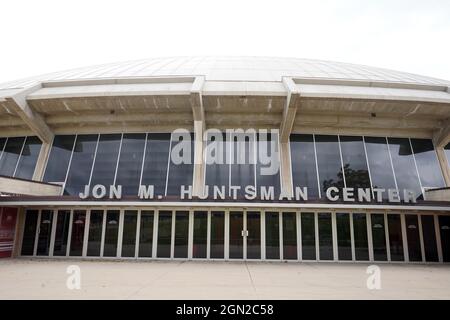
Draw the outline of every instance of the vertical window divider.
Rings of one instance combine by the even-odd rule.
[[[349,214],[350,232],[351,250],[352,257],[352,261],[355,261],[356,259],[355,245],[354,232],[353,218],[353,214],[351,211]]]
[[[56,231],[58,214],[58,210],[56,209],[53,210],[52,218],[51,235],[50,239],[49,256],[52,257],[54,256],[54,248]]]
[[[329,214],[331,214],[332,230],[332,237],[333,255],[333,259],[334,261],[338,261],[339,260],[338,247],[337,227],[337,225],[336,213],[334,210]]]
[[[365,154],[366,162],[368,170],[370,184],[371,190],[372,198],[374,198],[374,194],[373,187],[372,177],[371,173],[370,166],[368,159],[366,144],[365,140],[365,136],[362,136],[363,141],[363,145]]]
[[[302,239],[301,220],[301,212],[297,211],[299,212],[294,213],[296,214],[296,218],[297,236],[297,257],[298,261],[302,261]]]
[[[230,239],[229,235],[230,231],[230,212],[229,210],[225,210],[224,213],[224,260],[229,260],[229,247]]]
[[[405,262],[409,262],[409,254],[407,236],[406,225],[405,214],[403,213],[400,214],[401,221],[402,237],[402,241],[404,253],[404,260]]]
[[[84,231],[83,246],[82,253],[82,257],[86,257],[87,255],[88,243],[90,228],[91,209],[89,209],[87,210],[86,211],[85,226]]]
[[[117,246],[116,257],[122,257],[122,250],[123,238],[124,220],[124,209],[120,209],[119,214],[119,224],[117,242]]]
[[[207,212],[207,258],[209,261],[210,257],[211,241],[211,212],[209,209]]]
[[[118,169],[120,161],[122,145],[123,143],[123,138],[124,134],[122,132],[121,137],[121,139],[119,147],[118,156],[116,164],[115,173],[113,183],[113,185],[116,185],[116,181]]]
[[[371,215],[370,213],[366,213],[367,232],[368,243],[369,257],[369,261],[373,262],[374,260],[373,242],[372,231]]]
[[[283,232],[283,212],[281,211],[278,213],[279,217],[279,258],[280,260],[284,260],[284,251]]]
[[[393,174],[395,184],[397,192],[400,192],[398,186],[396,174],[392,159],[390,147],[388,137],[385,137],[386,142],[388,150],[389,157],[391,165],[391,167]]]
[[[172,209],[171,229],[171,237],[170,254],[170,258],[173,259],[174,259],[174,255],[175,239],[175,229],[176,215],[176,211]]]
[[[412,157],[413,155],[413,160],[415,167],[419,182],[422,193],[424,200],[427,200],[425,199],[426,197],[424,187],[423,187],[420,175],[417,164],[415,156],[415,153],[413,148],[412,143],[410,138],[408,138],[408,141],[411,149]]]
[[[314,155],[315,159],[316,172],[317,180],[318,190],[319,198],[322,198],[321,192],[322,194],[322,192],[320,184],[319,170],[318,165],[317,156],[317,152],[316,143],[315,134],[312,135],[313,137]]]
[[[170,167],[170,163],[172,147],[172,134],[173,136],[172,132],[170,136],[169,148],[167,164],[166,176],[165,191],[165,196],[167,196],[168,182]]]
[[[107,210],[103,210],[103,216],[102,227],[101,242],[100,253],[100,257],[103,257],[104,251],[105,236],[106,232],[106,223],[108,211]]]
[[[443,254],[441,238],[440,230],[439,217],[437,214],[433,214],[434,220],[434,225],[436,237],[436,241],[438,254],[438,259],[440,263],[443,263]]]
[[[136,229],[135,249],[135,251],[134,257],[137,259],[139,256],[140,237],[140,232],[141,218],[141,214],[142,210],[137,210]]]
[[[319,240],[319,236],[318,219],[318,212],[314,212],[314,219],[315,237],[315,245],[316,261],[319,261],[320,259]]]
[[[340,139],[340,135],[337,135],[338,141],[339,153],[340,157],[341,167],[343,177],[344,187],[347,188],[346,181],[345,173],[344,168],[342,152]]]
[[[37,254],[38,243],[40,231],[41,217],[41,211],[39,208],[38,213],[37,225],[35,235],[35,239],[33,251],[33,256],[35,257]]]
[[[229,133],[230,137],[228,142],[227,143],[228,147],[229,145],[229,171],[229,176],[228,178],[229,182],[228,187],[229,185],[228,192],[228,196],[232,195],[231,194],[231,167],[234,161],[234,138],[231,132]],[[226,138],[227,140],[227,136],[226,134]]]
[[[422,215],[419,213],[417,213],[418,224],[419,232],[419,236],[421,252],[422,262],[426,262],[426,255],[424,241],[423,233],[422,218],[421,220]]]
[[[193,243],[194,223],[194,212],[191,208],[191,210],[189,210],[188,231],[188,260],[192,260],[193,256]]]
[[[64,256],[68,257],[70,254],[71,240],[72,236],[73,222],[73,218],[74,210],[70,210],[69,221],[68,237],[66,251],[66,255]]]
[[[92,177],[96,161],[97,154],[99,142],[101,134],[98,134],[96,148],[95,146],[94,156],[91,169],[90,175],[88,183],[89,187],[91,187],[91,185]]]
[[[153,236],[152,247],[152,257],[153,259],[157,258],[158,231],[159,217],[159,212],[158,208],[155,208],[154,212],[153,225],[153,233],[152,238]]]
[[[256,132],[255,130],[254,137],[254,147],[253,145],[254,153],[254,181],[255,191],[257,187],[257,171],[258,155],[257,157],[258,149],[258,141]]]
[[[139,184],[138,189],[138,195],[139,193],[139,189],[142,184],[143,171],[146,158],[146,153],[148,141],[148,133],[145,134],[145,139],[144,150],[142,160],[140,176]]]
[[[260,246],[261,258],[262,260],[266,260],[266,222],[265,224],[266,218],[266,211],[261,209],[260,214]]]
[[[391,262],[391,256],[390,245],[389,228],[387,214],[385,211],[383,214],[385,234],[386,249],[387,257],[387,261],[390,262]]]
[[[64,193],[68,176],[68,175],[70,171],[73,155],[76,144],[78,139],[78,135],[75,135],[75,137],[71,153],[69,161],[67,168],[65,177],[62,190],[61,195],[64,195]]]
[[[26,136],[22,144],[22,145],[21,149],[20,154],[17,160],[14,171],[12,176],[15,177],[16,175],[17,169],[22,157],[23,151],[28,138],[28,136]]]

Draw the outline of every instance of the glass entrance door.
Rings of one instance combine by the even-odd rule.
[[[261,259],[261,225],[260,212],[252,211],[248,211],[246,214],[246,232],[244,233],[246,242],[246,259]]]
[[[231,211],[229,221],[230,219],[229,238],[229,259],[243,259],[244,255],[244,239],[245,235],[244,226],[244,216],[243,212],[235,211]]]

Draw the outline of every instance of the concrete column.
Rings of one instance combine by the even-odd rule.
[[[285,195],[290,196],[294,196],[293,190],[292,173],[290,151],[290,147],[289,142],[280,142],[280,167],[281,183],[282,191]]]
[[[193,196],[202,196],[204,189],[205,168],[204,155],[204,142],[203,138],[204,128],[203,129],[204,122],[200,121],[194,121],[194,130],[195,134],[194,147],[194,165],[193,188]]]
[[[51,145],[50,143],[46,143],[44,142],[41,147],[41,148],[36,164],[35,170],[33,175],[32,180],[38,181],[42,181],[44,174],[45,166],[51,149]]]
[[[443,174],[446,186],[449,187],[450,187],[450,170],[443,147],[437,147],[436,150],[437,155]]]

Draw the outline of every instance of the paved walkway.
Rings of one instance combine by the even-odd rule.
[[[67,260],[0,259],[0,299],[135,299],[337,299],[450,299],[450,265],[396,265],[380,264],[381,272],[381,290],[368,290],[366,283],[369,276],[366,272],[367,264],[317,263],[203,262],[155,261],[89,261]],[[66,272],[69,265],[79,265],[81,272],[81,290],[69,290],[65,284],[69,276]]]

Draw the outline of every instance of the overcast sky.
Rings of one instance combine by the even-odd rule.
[[[308,1],[266,0],[186,0],[108,1],[92,0],[1,0],[0,5],[0,82],[66,69],[111,62],[164,56],[213,55],[284,56],[349,62],[406,71],[450,80],[450,0],[314,0]]]

